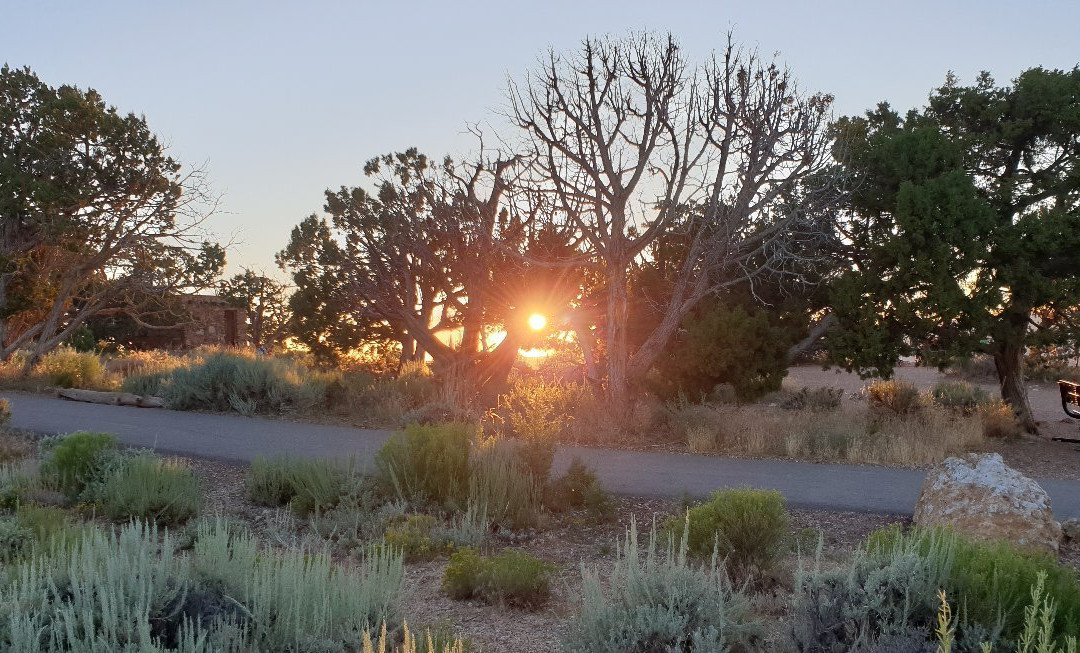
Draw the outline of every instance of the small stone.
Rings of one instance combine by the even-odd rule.
[[[1080,519],[1073,518],[1062,521],[1061,526],[1063,535],[1066,540],[1075,541],[1080,540]]]
[[[1022,548],[1057,553],[1062,536],[1062,527],[1053,517],[1049,496],[1036,482],[1004,464],[1000,454],[971,454],[947,459],[927,475],[915,508],[913,523],[922,526],[947,526],[969,537],[987,540],[1006,540]]]

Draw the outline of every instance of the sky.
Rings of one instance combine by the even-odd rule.
[[[548,49],[571,50],[585,37],[645,30],[674,33],[693,63],[722,47],[729,29],[741,43],[780,55],[807,90],[833,93],[837,115],[859,114],[885,99],[901,110],[921,105],[950,70],[969,82],[983,69],[1004,83],[1029,67],[1071,68],[1080,63],[1080,2],[1027,0],[849,1],[633,1],[579,0],[575,2],[294,2],[233,0],[150,2],[0,0],[0,62],[33,69],[47,84],[93,87],[121,111],[142,114],[180,162],[205,169],[211,186],[221,197],[221,208],[209,224],[219,239],[233,243],[228,253],[230,274],[246,266],[280,277],[273,255],[286,245],[291,228],[309,214],[322,212],[324,189],[363,183],[362,164],[374,156],[415,146],[432,156],[468,153],[475,143],[466,131],[471,123],[502,132],[508,76],[520,79]]]

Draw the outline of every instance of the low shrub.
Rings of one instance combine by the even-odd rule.
[[[48,550],[55,544],[73,544],[87,532],[87,528],[81,524],[74,522],[68,512],[58,507],[27,503],[19,506],[15,516],[18,524],[27,529],[33,534],[34,542]]]
[[[201,523],[190,555],[178,555],[175,541],[168,533],[135,521],[114,532],[90,531],[70,548],[53,548],[13,569],[9,581],[0,585],[0,648],[15,651],[118,651],[206,653],[210,651],[305,651],[313,653],[363,649],[365,635],[386,622],[399,623],[397,611],[402,574],[401,557],[377,548],[355,566],[333,566],[328,555],[298,549],[259,551],[250,535],[232,530],[224,519]]]
[[[1075,653],[1080,647],[1080,642],[1075,635],[1068,635],[1062,638],[1062,646],[1055,645],[1055,635],[1057,603],[1052,595],[1048,595],[1044,590],[1045,575],[1040,574],[1030,593],[1031,601],[1024,609],[1024,619],[1023,628],[1017,642],[1016,653],[1031,653],[1034,645],[1034,653]],[[938,612],[935,632],[938,653],[952,653],[957,625],[945,592],[941,591],[939,595],[941,606]],[[992,653],[993,645],[983,641],[980,645],[981,653]]]
[[[333,507],[345,495],[351,471],[331,461],[314,459],[303,459],[286,456],[266,458],[260,456],[253,461],[246,478],[246,486],[250,498],[257,504],[275,507],[290,504],[297,516],[306,516],[314,512],[323,512]]]
[[[791,625],[791,634],[796,650],[806,653],[829,653],[833,651],[879,651],[883,653],[896,650],[924,651],[935,611],[934,596],[949,577],[955,542],[950,538],[935,536],[925,542],[925,552],[919,544],[901,537],[886,545],[871,546],[859,550],[847,567],[822,570],[820,546],[815,561],[809,568],[801,564],[796,574]],[[900,642],[913,647],[901,650]]]
[[[430,502],[450,509],[463,509],[467,501],[470,475],[469,464],[470,447],[475,431],[474,427],[463,422],[424,426],[413,424],[391,436],[375,456],[379,476],[404,500],[419,503]]]
[[[456,551],[451,555],[444,572],[442,584],[445,592],[452,598],[462,600],[472,598],[478,591],[480,584],[480,576],[486,562],[477,549],[472,547],[466,547]]]
[[[36,461],[30,460],[22,460],[0,464],[0,510],[7,511],[15,510],[29,493],[38,488],[40,484],[39,467]]]
[[[31,552],[34,539],[34,532],[22,525],[14,517],[0,517],[0,562],[8,563],[26,556]]]
[[[579,457],[575,456],[564,474],[560,477],[550,482],[544,489],[544,504],[548,509],[556,512],[584,506],[585,502],[585,491],[592,485],[598,482],[595,472],[584,463]]]
[[[583,389],[580,385],[555,381],[551,382],[536,378],[516,377],[512,382],[509,392],[501,396],[496,412],[504,421],[508,433],[520,441],[518,453],[523,463],[539,482],[546,483],[550,470],[557,442],[582,404]]]
[[[164,460],[149,454],[141,454],[130,459],[104,481],[97,493],[104,515],[115,520],[143,519],[165,526],[181,524],[197,514],[201,505],[201,492],[199,480],[185,464],[178,460]]]
[[[406,561],[411,561],[430,558],[441,552],[440,542],[432,536],[438,522],[433,516],[420,514],[413,514],[390,526],[386,531],[384,538],[386,544],[401,551]]]
[[[612,521],[615,516],[616,508],[615,503],[607,492],[602,487],[598,481],[594,481],[585,488],[583,506],[593,521],[600,522],[605,522]]]
[[[447,629],[425,630],[422,636],[418,636],[410,630],[406,623],[403,627],[402,640],[401,644],[393,644],[384,623],[382,629],[376,637],[371,631],[365,630],[362,637],[361,645],[363,653],[468,653],[471,649],[470,641],[456,636]]]
[[[234,411],[244,415],[260,413],[280,413],[311,408],[322,403],[332,376],[316,373],[297,363],[285,359],[246,355],[234,352],[216,352],[188,366],[176,368],[164,374],[157,373],[160,379],[155,389],[147,378],[138,382],[143,393],[162,396],[170,408],[180,410]]]
[[[506,440],[490,440],[478,445],[473,457],[469,482],[469,498],[475,505],[484,507],[489,519],[498,526],[511,529],[522,529],[536,526],[540,519],[540,510],[542,503],[542,493],[540,485],[529,471],[522,468],[518,462],[514,445]]]
[[[1020,437],[1023,430],[1014,410],[1001,399],[987,402],[979,406],[976,413],[981,423],[984,437],[991,439],[1007,439]]]
[[[444,574],[443,585],[449,596],[458,599],[479,598],[489,603],[522,608],[535,608],[544,603],[550,594],[550,580],[555,568],[552,564],[516,550],[506,550],[494,557],[481,556],[475,548],[466,548],[453,553]]]
[[[933,387],[930,394],[931,398],[935,403],[944,407],[957,410],[969,415],[975,412],[980,405],[988,401],[988,396],[984,390],[965,381],[942,381]]]
[[[0,398],[0,429],[5,429],[9,423],[12,417],[12,414],[9,401],[6,399]]]
[[[890,637],[900,637],[917,630],[926,637],[935,623],[937,607],[934,597],[940,589],[955,601],[957,611],[954,637],[959,650],[974,651],[984,642],[997,647],[1014,645],[1022,636],[1031,589],[1042,579],[1047,592],[1058,599],[1052,614],[1054,622],[1053,635],[1060,643],[1066,634],[1076,632],[1080,621],[1080,584],[1073,569],[1060,565],[1049,556],[1018,551],[1008,544],[971,541],[949,531],[918,529],[905,533],[895,526],[872,533],[848,567],[824,572],[816,564],[812,570],[801,569],[797,577],[793,630],[799,651],[862,650]]]
[[[709,556],[714,552],[725,560],[728,570],[737,578],[748,578],[770,570],[783,550],[789,522],[784,500],[778,491],[744,489],[726,489],[715,492],[710,500],[689,510],[684,517],[672,517],[666,524],[666,531],[673,536],[686,526],[688,551],[699,556]]]
[[[790,410],[809,410],[813,411],[832,410],[839,408],[843,398],[843,392],[842,388],[822,387],[804,387],[797,391],[784,395],[779,402],[780,407]]]
[[[115,455],[117,451],[117,440],[113,434],[80,431],[56,438],[50,438],[42,441],[42,454],[41,473],[43,480],[53,485],[70,499],[74,500],[93,482],[102,478],[102,466],[107,463],[106,459]]]
[[[105,365],[96,353],[88,352],[80,352],[68,347],[60,347],[42,357],[34,370],[44,377],[50,385],[65,388],[102,389],[107,388]]]
[[[603,580],[598,571],[582,568],[583,584],[579,615],[572,621],[564,638],[563,650],[573,653],[622,653],[626,651],[703,651],[752,650],[760,643],[761,627],[751,619],[749,599],[730,585],[725,574],[713,564],[695,565],[688,558],[685,532],[678,545],[669,537],[667,548],[658,548],[656,530],[651,531],[647,548],[639,546],[636,522],[632,520],[625,539],[619,543],[619,554],[609,578]]]
[[[908,415],[919,409],[922,403],[920,394],[916,386],[909,382],[892,379],[875,381],[867,386],[866,391],[869,403],[872,408],[888,414],[897,415]]]

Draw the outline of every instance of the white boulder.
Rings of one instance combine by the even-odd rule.
[[[1036,482],[1004,464],[999,453],[973,454],[949,458],[929,473],[924,482],[914,513],[914,523],[921,526],[946,526],[965,536],[987,540],[1006,540],[1022,548],[1056,553],[1062,538],[1062,526],[1054,520],[1049,496]]]

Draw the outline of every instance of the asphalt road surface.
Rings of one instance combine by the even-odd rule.
[[[925,474],[921,471],[872,466],[805,463],[776,460],[750,460],[675,454],[621,451],[576,447],[559,447],[555,462],[555,473],[563,470],[575,455],[594,468],[605,489],[618,494],[655,497],[706,496],[717,488],[746,486],[779,490],[793,507],[911,515]],[[390,434],[385,431],[292,422],[282,420],[89,404],[19,393],[0,393],[11,402],[13,427],[41,434],[52,434],[86,430],[114,433],[125,445],[152,448],[160,452],[247,463],[257,457],[284,454],[311,457],[354,458],[362,465],[372,465],[375,453]],[[1042,480],[1038,482],[1050,494],[1057,520],[1080,516],[1080,482]]]

